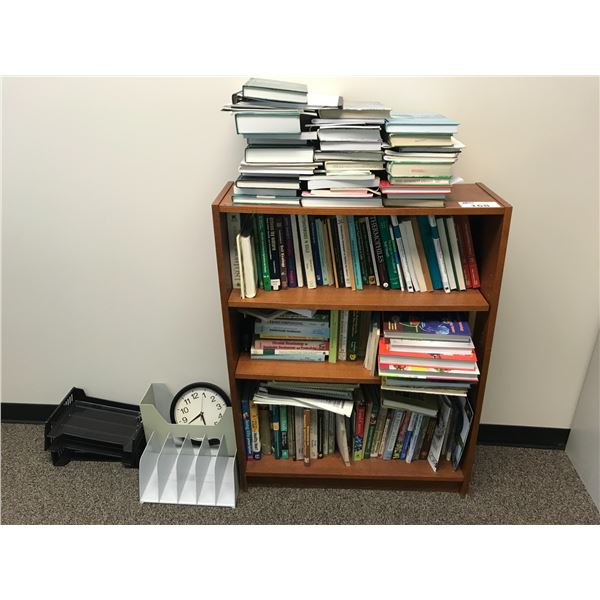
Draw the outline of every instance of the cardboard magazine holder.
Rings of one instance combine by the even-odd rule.
[[[151,384],[140,404],[143,425],[147,443],[139,464],[139,479],[140,501],[147,502],[235,507],[238,489],[236,462],[236,445],[232,410],[228,406],[218,425],[209,427],[201,425],[177,425],[169,422],[169,410],[174,397],[165,384]],[[209,445],[209,439],[219,439],[218,448]]]

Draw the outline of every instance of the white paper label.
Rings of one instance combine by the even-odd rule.
[[[487,202],[459,202],[459,205],[463,208],[493,208],[500,207],[500,204],[494,201]]]

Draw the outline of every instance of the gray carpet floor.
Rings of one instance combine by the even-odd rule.
[[[2,424],[1,524],[390,524],[600,524],[600,515],[565,453],[561,451],[483,446],[478,447],[469,495],[463,499],[458,494],[437,492],[283,488],[255,487],[240,494],[237,509],[151,504],[140,504],[138,500],[138,470],[124,468],[120,463],[98,462],[72,462],[64,467],[54,467],[47,452],[43,451],[43,427],[36,425]]]

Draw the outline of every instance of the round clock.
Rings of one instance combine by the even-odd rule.
[[[187,425],[194,423],[210,427],[218,424],[223,417],[226,407],[231,406],[230,400],[225,392],[215,385],[204,382],[188,384],[176,394],[171,404],[170,415],[171,423]],[[218,440],[213,439],[209,440],[211,445],[218,444]]]

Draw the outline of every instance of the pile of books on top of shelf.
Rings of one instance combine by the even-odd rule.
[[[384,205],[390,207],[443,207],[447,196],[451,191],[451,184],[458,182],[453,177],[453,166],[465,145],[452,136],[458,131],[458,122],[439,114],[421,113],[392,113],[385,123],[387,144],[384,157],[388,179],[381,181]]]
[[[380,331],[380,313],[342,310],[320,311],[305,309],[290,309],[274,311],[239,309],[249,320],[246,326],[251,328],[251,332],[247,337],[251,340],[249,349],[251,359],[262,359],[280,361],[308,361],[315,362],[362,361],[364,367],[372,373],[375,371]]]
[[[392,206],[443,206],[443,199],[450,190],[451,177],[447,176],[463,145],[444,132],[456,129],[457,123],[439,115],[418,115],[393,113],[380,102],[349,102],[340,97],[311,94],[305,84],[251,78],[223,109],[234,114],[237,134],[244,135],[247,145],[233,192],[233,204],[305,206],[310,207],[380,207],[384,204]],[[416,133],[409,138],[395,131],[407,119]],[[384,127],[389,137],[383,140]],[[385,194],[382,205],[381,191]]]
[[[394,215],[358,216],[266,215],[261,214],[243,215],[228,213],[227,218],[233,286],[241,289],[242,297],[254,298],[258,288],[268,291],[305,286],[312,289],[323,286],[360,290],[373,286],[410,292],[440,290],[447,292],[480,287],[479,274],[468,217],[445,217],[423,216],[404,218]]]

